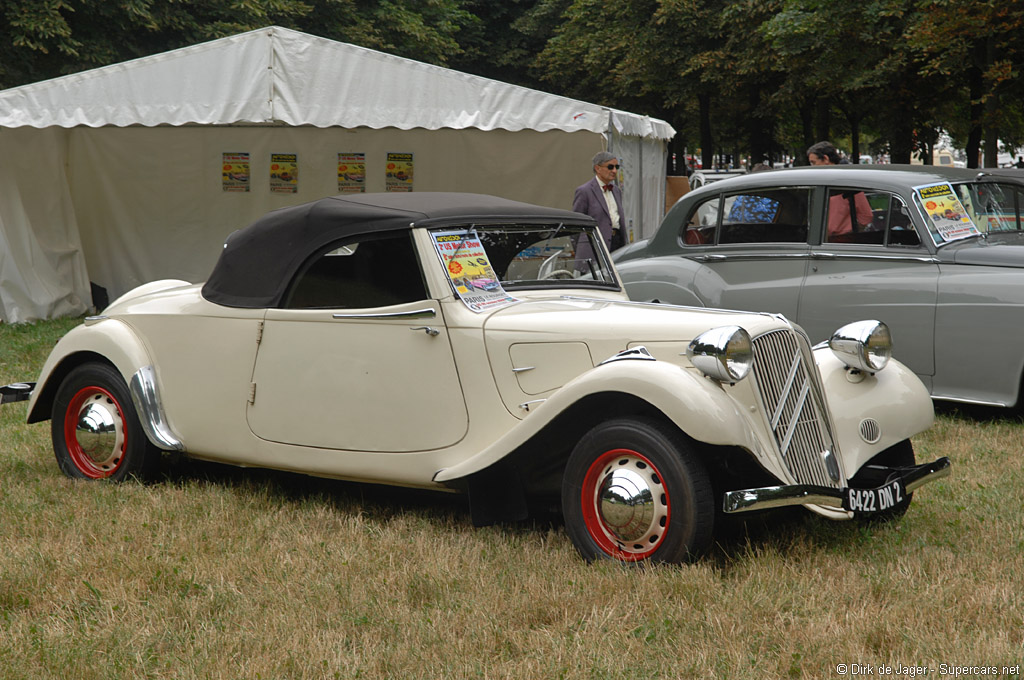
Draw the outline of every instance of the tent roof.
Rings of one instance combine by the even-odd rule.
[[[609,132],[638,137],[670,139],[676,131],[664,121],[524,88],[274,26],[80,73],[0,91],[0,127],[38,127],[269,124],[385,128],[548,130]]]

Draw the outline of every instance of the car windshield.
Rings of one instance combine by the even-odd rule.
[[[1009,183],[987,182],[970,182],[949,185],[918,188],[917,198],[929,222],[929,229],[935,243],[939,245],[962,238],[998,232],[1016,232],[1024,230],[1021,213],[1024,202],[1024,187]]]
[[[539,287],[618,287],[607,253],[596,227],[564,224],[528,225],[517,224],[483,225],[477,224],[460,229],[446,228],[444,232],[462,232],[478,238],[494,277],[501,286],[508,289]]]

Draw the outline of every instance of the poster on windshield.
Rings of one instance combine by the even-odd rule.
[[[950,184],[944,183],[915,187],[915,190],[930,222],[930,230],[938,232],[944,241],[951,241],[979,234],[977,226],[973,222]]]
[[[474,312],[483,312],[518,301],[505,292],[493,270],[486,253],[474,231],[456,231],[434,232],[433,237],[435,246],[455,291],[467,307]]]

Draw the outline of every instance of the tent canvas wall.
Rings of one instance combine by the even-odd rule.
[[[111,298],[154,278],[177,278],[198,282],[206,279],[226,235],[270,210],[339,192],[339,154],[364,154],[366,191],[387,191],[388,153],[411,154],[413,191],[471,191],[569,209],[574,187],[591,177],[589,158],[606,147],[622,158],[626,216],[636,238],[649,236],[663,215],[665,143],[675,132],[662,121],[510,85],[276,27],[271,27],[166,53],[0,92],[0,314],[0,319],[13,322],[85,312],[91,305],[90,280],[105,288]],[[248,154],[248,191],[223,179],[225,154]],[[298,178],[272,179],[272,154],[294,154]]]

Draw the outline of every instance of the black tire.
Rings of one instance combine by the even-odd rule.
[[[562,480],[562,509],[566,530],[578,551],[587,560],[614,559],[626,562],[654,562],[677,563],[692,560],[701,554],[711,542],[715,515],[713,490],[708,474],[683,435],[672,426],[651,419],[625,418],[608,421],[596,426],[581,439],[570,455]]]
[[[900,442],[881,452],[868,461],[862,469],[850,481],[851,487],[860,488],[874,487],[885,483],[885,479],[872,476],[870,471],[863,469],[870,465],[878,465],[891,468],[910,467],[915,465],[916,459],[912,445],[909,439]],[[862,521],[873,522],[887,522],[900,518],[907,512],[913,497],[913,493],[908,493],[899,503],[885,511],[861,516]]]
[[[78,479],[106,479],[121,481],[133,477],[146,480],[151,477],[159,461],[160,451],[147,440],[126,384],[118,371],[105,363],[88,363],[75,368],[62,380],[54,399],[51,420],[51,432],[57,464],[66,476]]]

